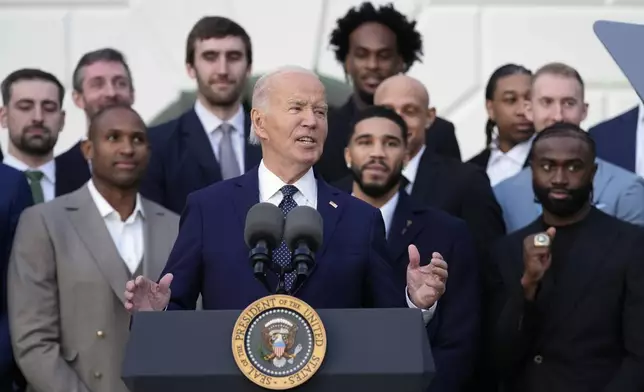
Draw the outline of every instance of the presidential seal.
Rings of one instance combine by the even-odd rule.
[[[232,345],[233,355],[238,367],[249,380],[264,388],[274,390],[284,390],[294,388],[306,382],[315,374],[322,364],[326,351],[326,332],[321,320],[313,308],[297,298],[285,295],[272,295],[257,300],[245,309],[238,318],[233,330]]]

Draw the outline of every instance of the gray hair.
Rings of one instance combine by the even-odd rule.
[[[311,75],[318,78],[317,74],[310,70],[300,66],[287,65],[278,68],[261,76],[255,83],[252,95],[252,100],[251,102],[252,108],[264,111],[268,110],[269,93],[271,89],[271,81],[275,76],[294,73]],[[249,136],[249,143],[252,145],[260,145],[260,140],[256,134],[255,126],[251,124],[251,128]]]

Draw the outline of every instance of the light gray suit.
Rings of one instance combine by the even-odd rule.
[[[130,317],[124,307],[125,284],[131,277],[86,186],[75,192],[25,210],[18,224],[8,272],[8,308],[15,358],[30,385],[30,391],[53,392],[125,392],[127,388],[121,379],[122,362],[129,331]],[[157,281],[164,267],[177,235],[179,219],[176,214],[144,198],[141,205],[144,212],[144,256],[141,269],[145,276]]]
[[[644,179],[632,173],[601,159],[596,159],[598,167],[593,183],[593,204],[599,209],[608,214],[625,221],[644,226]],[[506,228],[508,234],[528,225],[541,215],[541,205],[536,202],[532,184],[532,172],[529,166],[516,175],[505,180],[494,187],[494,193],[502,209]]]

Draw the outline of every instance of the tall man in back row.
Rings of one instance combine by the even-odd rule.
[[[544,211],[535,221],[500,241],[492,252],[488,289],[492,293],[491,334],[486,341],[493,343],[488,352],[496,364],[506,392],[635,392],[644,390],[644,265],[644,229],[607,214],[590,204],[597,167],[594,142],[578,125],[559,123],[541,130],[533,142],[530,160],[534,192]]]
[[[444,290],[447,277],[447,265],[439,253],[433,253],[431,263],[422,266],[417,247],[409,246],[409,262],[406,272],[406,291],[396,284],[391,261],[386,247],[385,232],[382,216],[379,210],[315,178],[312,166],[319,159],[327,132],[327,109],[325,89],[316,75],[305,69],[289,67],[265,75],[255,85],[251,112],[254,139],[261,143],[263,159],[259,166],[242,176],[215,184],[189,195],[178,237],[159,284],[141,275],[126,285],[126,309],[132,310],[194,309],[198,295],[202,295],[204,309],[243,309],[255,300],[270,294],[260,282],[255,279],[248,263],[248,247],[244,242],[244,220],[249,209],[260,201],[278,205],[285,213],[288,206],[301,205],[316,208],[323,218],[324,242],[316,254],[316,265],[308,279],[297,287],[286,287],[291,294],[318,308],[403,307],[406,299],[409,307],[422,309],[425,320],[429,321]],[[275,253],[287,252],[284,241]],[[276,281],[275,276],[268,276],[274,288]]]
[[[248,143],[250,128],[250,117],[242,105],[242,95],[252,68],[253,61],[251,40],[244,28],[232,20],[218,16],[205,16],[197,22],[188,35],[186,45],[186,68],[189,75],[197,83],[197,97],[194,107],[175,119],[150,129],[149,133],[152,152],[150,165],[141,187],[141,194],[177,213],[182,213],[188,194],[216,182],[241,175],[257,165],[262,157],[259,148]]]
[[[320,160],[316,165],[316,169],[326,181],[333,183],[350,173],[345,164],[343,155],[353,116],[358,111],[374,104],[374,95],[379,84],[392,75],[408,71],[416,61],[420,61],[423,50],[422,35],[416,29],[416,23],[410,20],[391,5],[376,7],[371,2],[364,2],[358,7],[350,9],[346,15],[338,20],[336,29],[331,34],[330,45],[334,49],[336,59],[341,65],[348,79],[352,84],[354,91],[345,104],[338,108],[332,108],[329,114],[329,134]],[[422,131],[426,133],[428,149],[437,154],[461,160],[460,152],[453,123],[436,116],[434,108],[424,107],[431,117]]]

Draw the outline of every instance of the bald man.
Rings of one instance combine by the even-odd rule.
[[[408,307],[423,309],[426,322],[430,320],[436,307],[436,302],[445,289],[447,264],[437,252],[429,264],[421,267],[418,249],[412,245],[409,250],[406,279],[396,280],[385,242],[385,230],[383,220],[379,210],[328,185],[314,175],[312,166],[319,159],[327,132],[327,106],[325,89],[316,75],[299,67],[283,67],[260,78],[254,87],[251,116],[253,129],[253,142],[261,145],[263,158],[258,167],[241,176],[217,183],[191,194],[188,198],[178,238],[161,279],[157,283],[142,275],[126,285],[126,308],[131,311],[193,310],[198,294],[202,294],[204,309],[243,309],[260,298],[274,293],[278,285],[277,277],[271,271],[262,279],[256,279],[248,262],[249,249],[244,240],[245,217],[254,204],[262,202],[274,204],[286,214],[298,205],[317,209],[323,219],[324,242],[316,253],[315,272],[303,280],[290,273],[286,274],[283,288],[285,293],[300,298],[315,308]],[[273,251],[273,261],[282,267],[290,265],[290,253],[283,242]]]
[[[475,240],[481,260],[491,243],[505,234],[505,229],[501,209],[495,198],[486,173],[482,170],[457,160],[436,155],[426,147],[426,129],[431,120],[431,111],[429,107],[429,95],[424,85],[416,79],[409,76],[400,74],[389,78],[379,85],[374,95],[374,103],[393,109],[405,120],[408,128],[408,162],[403,171],[402,188],[417,202],[423,205],[441,209],[450,214],[465,220]],[[351,191],[352,178],[348,177],[334,184],[345,191]]]
[[[90,120],[89,135],[82,145],[83,153],[92,166],[92,179],[77,191],[25,210],[19,221],[8,271],[8,304],[11,335],[16,361],[30,386],[28,391],[75,392],[128,392],[121,378],[121,367],[129,330],[130,317],[123,308],[125,283],[134,276],[140,274],[159,275],[164,266],[177,235],[179,220],[177,215],[138,195],[138,185],[148,162],[149,152],[145,126],[140,116],[129,106],[113,106],[101,110]]]

